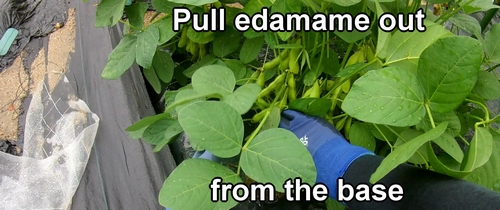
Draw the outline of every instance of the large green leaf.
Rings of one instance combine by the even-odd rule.
[[[495,99],[499,99],[500,97],[500,82],[495,74],[488,72],[484,71],[480,71],[478,75],[478,78],[476,83],[472,92],[473,93],[487,100]]]
[[[478,21],[473,17],[469,15],[459,13],[454,15],[449,19],[454,25],[470,33],[475,35],[477,37],[481,37],[482,39],[481,31],[481,27]]]
[[[413,129],[407,129],[399,134],[399,136],[394,145],[394,148],[398,149],[397,148],[403,145],[417,137],[423,134],[423,132],[417,131]],[[415,151],[415,153],[406,161],[413,164],[425,164],[428,160],[426,147],[422,146]]]
[[[342,104],[342,109],[351,116],[359,120],[373,123],[397,126],[410,126],[419,123],[425,115],[425,110],[423,104],[423,94],[416,75],[412,71],[395,67],[389,67],[387,68],[370,71],[354,82],[352,87]]]
[[[474,0],[469,4],[464,6],[463,8],[467,15],[468,14],[469,14],[482,11],[486,11],[493,8],[500,8],[500,7],[494,4],[492,0]],[[466,1],[461,1],[460,4],[463,5],[466,3],[468,3],[470,0]]]
[[[194,64],[192,65],[184,71],[183,70],[183,74],[187,77],[191,78],[194,73],[199,69],[204,66],[210,65],[215,63],[218,59],[212,54],[208,54],[205,56],[200,60]]]
[[[125,71],[129,69],[132,64],[133,64],[136,57],[136,45],[137,37],[133,35],[126,35],[121,39],[119,44],[113,50],[109,56],[108,61],[101,75],[104,79],[108,79],[113,80],[118,79]]]
[[[396,31],[392,36],[388,44],[386,52],[382,51],[379,55],[380,58],[385,58],[386,60],[385,65],[402,67],[406,69],[416,70],[419,60],[420,54],[431,44],[440,38],[444,37],[453,36],[453,34],[447,30],[442,26],[428,21],[424,21],[427,30],[424,32],[420,32],[416,31],[412,32],[406,32]]]
[[[206,97],[200,94],[194,90],[189,88],[185,88],[187,89],[178,90],[180,91],[175,95],[175,103],[185,102],[176,106],[175,107],[175,111],[178,112],[183,108],[189,104],[201,101],[205,101],[206,99]],[[174,105],[170,105],[168,106],[172,106]]]
[[[158,76],[163,82],[167,83],[171,82],[174,72],[175,64],[169,53],[162,51],[157,51],[154,56],[152,63],[153,66]]]
[[[478,127],[475,132],[473,139],[470,144],[464,159],[462,163],[461,169],[464,171],[471,171],[485,164],[489,159],[492,153],[493,141],[492,136],[488,128]]]
[[[325,1],[337,4],[338,5],[346,7],[354,5],[359,3],[360,2],[362,1],[360,0],[325,0]]]
[[[257,95],[260,93],[261,89],[259,85],[255,83],[250,83],[242,86],[237,89],[232,93],[223,97],[222,101],[225,102],[233,107],[236,111],[242,115],[248,112],[257,98]]]
[[[272,9],[272,13],[289,14],[296,14],[301,12],[302,4],[303,3],[299,0],[276,0],[271,8]],[[286,41],[290,38],[293,33],[293,31],[286,32],[282,31],[284,32],[276,32],[276,34],[282,39],[280,40]]]
[[[240,34],[235,30],[231,27],[228,27],[224,32],[220,32],[216,34],[216,36],[213,42],[213,52],[216,56],[220,57],[224,57],[232,53],[238,49],[240,41]]]
[[[171,14],[173,10],[173,8],[177,6],[181,6],[181,5],[174,3],[172,2],[174,1],[162,0],[151,0],[151,3],[152,5],[157,11],[162,12],[166,14]]]
[[[171,173],[165,181],[159,193],[159,203],[163,206],[172,209],[194,210],[205,209],[230,209],[238,204],[231,196],[228,196],[228,202],[211,202],[211,190],[209,186],[214,178],[218,177],[222,179],[221,183],[230,183],[234,184],[242,182],[241,178],[228,168],[218,163],[208,160],[196,158],[194,159],[189,159],[184,161]]]
[[[217,101],[203,101],[190,104],[181,109],[178,114],[179,122],[191,141],[200,146],[206,149],[215,155],[222,158],[228,158],[237,155],[240,151],[244,133],[243,121],[239,113],[229,105],[225,103]]]
[[[142,136],[143,140],[148,143],[153,145],[157,145],[162,143],[165,142],[169,142],[172,138],[173,137],[181,133],[182,132],[182,128],[179,123],[177,119],[169,118],[165,118],[155,122],[146,128]]]
[[[229,60],[225,60],[224,62],[228,68],[232,70],[235,76],[236,81],[237,80],[240,80],[244,78],[247,72],[247,68],[246,67],[240,60],[236,59],[227,59]],[[246,81],[245,82],[246,84]]]
[[[279,128],[274,128],[262,132],[253,139],[248,146],[243,148],[240,160],[240,166],[249,177],[259,182],[265,183],[269,182],[275,186],[278,192],[284,192],[283,185],[287,179],[298,177],[302,178],[304,183],[314,184],[316,179],[316,169],[311,155],[297,137],[290,131]]]
[[[457,162],[462,162],[464,155],[462,149],[455,138],[448,133],[444,132],[441,136],[437,138],[432,140],[435,143],[444,151]]]
[[[240,51],[240,55],[239,57],[242,62],[246,64],[251,62],[256,59],[260,52],[265,41],[263,36],[259,37],[250,39],[246,39]]]
[[[159,20],[153,23],[152,25],[159,29],[159,37],[158,44],[160,45],[164,44],[168,41],[172,39],[178,32],[174,32],[173,29],[172,24],[173,26],[172,17],[164,17]]]
[[[441,161],[445,159],[443,158],[438,158],[433,150],[431,142],[428,142],[427,147],[429,161],[434,171],[453,177],[458,178],[463,178],[470,174],[472,172],[470,171],[460,171],[458,167],[455,167],[456,163],[450,164],[446,163],[450,161]]]
[[[495,191],[500,192],[500,152],[498,152],[500,149],[500,135],[495,131],[491,131],[493,138],[493,146],[492,150],[494,151],[491,156],[488,162],[482,166],[474,170],[470,175],[465,178],[467,180],[483,186],[487,188]]]
[[[95,27],[98,27],[113,26],[122,18],[126,1],[127,0],[103,0],[98,4],[97,8],[96,13]]]
[[[497,37],[500,37],[500,24],[498,24],[498,23],[493,25],[491,29],[487,32],[486,31],[485,36],[484,45],[483,45],[485,53],[489,61],[500,63],[500,39]]]
[[[482,62],[483,55],[480,42],[470,37],[461,37],[458,36],[439,39],[422,52],[419,63],[417,73],[423,87],[426,98],[429,103],[431,110],[442,113],[451,111],[461,104],[466,97],[472,90],[477,80],[477,76]]]
[[[158,77],[158,76],[153,68],[144,68],[143,71],[145,77],[150,84],[153,88],[155,91],[155,92],[159,94],[161,91],[161,83]]]
[[[329,99],[321,98],[298,98],[300,99],[293,100],[289,105],[289,109],[296,110],[312,116],[316,116],[323,117],[328,111],[332,105],[332,103]]]
[[[132,125],[126,128],[125,131],[131,132],[136,131],[138,131],[146,128],[152,124],[157,121],[168,117],[168,114],[164,113],[155,115],[151,116],[148,116],[143,118]]]
[[[356,122],[351,125],[351,126],[349,134],[349,140],[351,144],[363,147],[371,151],[374,151],[376,147],[376,142],[374,137],[370,130],[369,126],[365,123]]]
[[[137,64],[138,64],[144,68],[151,68],[152,64],[159,38],[159,30],[154,26],[152,25],[148,27],[145,30],[138,34],[137,38],[136,47],[136,60]]]
[[[138,28],[143,28],[144,24],[144,15],[148,8],[148,4],[145,2],[137,2],[125,8],[125,14],[126,14],[130,24],[135,27]]]
[[[278,107],[272,107],[270,111],[270,113],[267,119],[264,123],[261,129],[261,133],[262,132],[266,130],[274,128],[278,128],[279,124],[281,120],[281,109]]]
[[[403,144],[399,147],[395,149],[386,157],[384,159],[374,173],[370,176],[370,183],[376,183],[391,171],[399,165],[403,163],[409,159],[422,145],[438,137],[444,133],[448,124],[449,123],[445,122],[440,124],[433,129]]]
[[[192,79],[192,83],[194,90],[201,94],[214,93],[219,94],[222,96],[230,95],[233,91],[235,86],[235,78],[233,72],[229,68],[218,65],[210,65],[208,66],[204,66],[199,69],[193,74]]]

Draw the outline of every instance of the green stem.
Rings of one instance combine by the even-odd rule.
[[[136,27],[132,25],[128,22],[127,21],[119,20],[119,22],[123,23],[123,24],[128,26],[132,29],[138,31],[142,31],[143,29]]]
[[[468,141],[467,143],[467,140],[463,137],[461,136],[463,135],[458,135],[458,136],[468,147],[470,145]]]
[[[436,126],[432,115],[431,112],[430,108],[428,103],[425,103],[425,107],[427,111],[427,113],[429,117],[432,127],[433,128],[437,127]]]
[[[377,125],[373,123],[373,124],[375,127],[379,132],[382,136],[391,149],[391,153],[394,149],[394,148],[392,144],[391,144],[387,138],[383,133],[378,127]]]
[[[341,67],[344,67],[349,57],[349,55],[354,45],[354,43],[351,43],[348,47],[348,48],[345,54],[344,55],[341,65]]]
[[[487,69],[486,71],[490,72],[494,70],[499,67],[500,67],[500,64],[496,64],[496,65]]]
[[[489,111],[488,111],[487,107],[483,104],[479,102],[469,99],[465,99],[465,101],[472,103],[473,103],[482,107],[482,108],[485,112],[485,121],[489,123],[490,121]]]
[[[474,1],[475,0],[469,0],[468,2],[460,6],[459,8],[455,9],[448,15],[444,18],[441,17],[444,17],[444,15],[440,16],[436,21],[436,22],[440,20],[440,18],[442,18],[442,20],[440,24],[443,24],[444,23],[450,18],[456,14],[460,11],[461,11],[462,8],[468,5]]]
[[[340,82],[335,84],[332,88],[333,89],[330,89],[328,93],[323,96],[323,97],[327,97],[328,95],[332,94],[333,91],[339,87],[345,82],[349,79],[351,78],[349,77],[344,77]],[[375,59],[367,63],[358,69],[353,72],[352,71],[352,75],[354,75],[360,71],[366,68],[374,63],[378,61],[378,59]]]

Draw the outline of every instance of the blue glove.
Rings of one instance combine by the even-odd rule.
[[[329,196],[333,199],[338,200],[337,195],[337,179],[342,177],[352,162],[363,155],[374,155],[374,153],[362,147],[352,145],[338,132],[336,128],[327,121],[319,117],[309,116],[293,110],[284,110],[279,127],[289,130],[295,134],[307,147],[313,158],[317,172],[317,178],[316,182],[325,184],[329,189]]]

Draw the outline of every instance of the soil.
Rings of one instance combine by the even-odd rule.
[[[12,65],[0,74],[0,107],[0,151],[16,155],[20,155],[22,153],[21,149],[24,123],[22,114],[28,109],[28,104],[24,103],[25,99],[35,90],[36,85],[47,77],[50,91],[56,85],[63,76],[67,69],[70,53],[74,51],[75,43],[75,9],[70,9],[68,12],[68,19],[66,23],[58,23],[57,28],[59,28],[47,37],[34,39],[33,43],[38,42],[39,46],[29,45],[16,59]]]

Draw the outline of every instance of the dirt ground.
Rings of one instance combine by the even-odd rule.
[[[0,111],[0,141],[6,141],[15,144],[22,130],[20,130],[19,117],[28,107],[22,107],[24,99],[34,91],[37,84],[48,76],[49,88],[53,88],[64,75],[67,70],[70,53],[74,51],[75,45],[75,10],[71,8],[68,12],[68,21],[61,27],[49,35],[48,40],[48,47],[39,51],[37,56],[31,66],[24,66],[22,59],[26,52],[22,52],[15,61],[13,65],[0,74]],[[16,147],[17,153],[20,153],[20,148]]]

